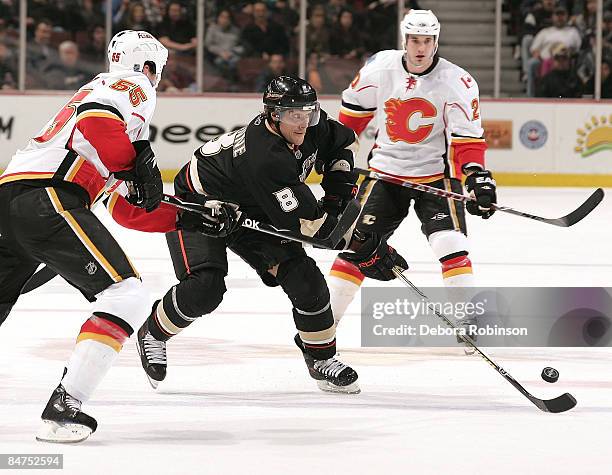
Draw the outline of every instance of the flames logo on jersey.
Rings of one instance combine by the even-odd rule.
[[[412,98],[405,100],[391,98],[386,101],[384,109],[386,116],[386,131],[391,141],[396,142],[401,141],[413,144],[421,142],[427,138],[433,129],[434,122],[420,125],[413,129],[410,125],[410,121],[413,115],[420,114],[422,119],[429,119],[437,117],[437,111],[434,105],[425,99],[421,98]]]

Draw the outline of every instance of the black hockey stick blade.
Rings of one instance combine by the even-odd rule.
[[[560,413],[568,411],[577,405],[577,401],[574,396],[569,393],[565,393],[553,399],[545,400],[535,397],[530,393],[505,370],[498,365],[481,351],[477,349],[478,352],[487,359],[489,363],[493,365],[498,372],[531,402],[542,411],[552,413]]]
[[[533,395],[529,398],[537,407],[546,412],[555,413],[560,413],[565,412],[571,409],[576,406],[577,400],[570,393],[565,393],[557,397],[549,400],[543,400],[536,398]]]
[[[335,249],[336,247],[344,236],[354,224],[358,217],[361,211],[361,207],[357,199],[353,199],[346,206],[338,222],[334,228],[326,238],[322,239],[327,249]]]
[[[604,189],[598,188],[576,209],[567,215],[560,218],[546,218],[519,211],[514,209],[502,206],[494,206],[499,210],[507,213],[529,218],[535,220],[540,221],[545,223],[562,227],[569,227],[579,222],[594,210],[604,198]]]

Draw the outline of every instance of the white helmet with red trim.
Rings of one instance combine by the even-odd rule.
[[[144,66],[148,65],[151,72],[156,75],[155,88],[161,79],[162,70],[166,63],[168,58],[168,50],[152,35],[145,31],[124,30],[114,35],[109,44],[108,48],[109,72],[122,71],[138,71],[142,72]]]
[[[423,10],[411,9],[404,17],[400,25],[400,29],[402,36],[403,47],[406,48],[406,39],[409,34],[418,35],[430,35],[435,37],[435,49],[437,50],[441,27],[437,18],[431,10]]]

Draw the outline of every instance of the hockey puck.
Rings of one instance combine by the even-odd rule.
[[[545,367],[542,371],[541,376],[544,381],[551,383],[555,383],[559,378],[559,372],[555,369],[551,367]]]

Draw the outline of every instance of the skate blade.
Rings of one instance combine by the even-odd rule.
[[[153,379],[147,375],[147,380],[148,378],[149,383],[154,390],[157,390],[159,385],[160,381]]]
[[[44,420],[43,425],[36,436],[36,440],[41,442],[56,443],[75,443],[82,442],[90,436],[92,432],[91,428],[81,424],[69,423],[61,424],[51,421]]]
[[[319,389],[325,392],[339,393],[350,394],[359,394],[361,391],[357,382],[354,382],[346,386],[339,386],[329,382],[325,380],[318,380],[317,383]]]

